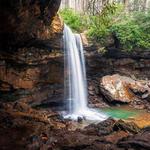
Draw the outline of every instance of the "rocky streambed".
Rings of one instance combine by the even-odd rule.
[[[134,122],[129,122],[121,120],[115,120],[110,118],[102,122],[93,123],[83,128],[79,128],[75,127],[75,123],[69,120],[65,120],[57,113],[49,110],[45,111],[32,109],[27,105],[23,103],[9,103],[5,104],[1,103],[0,106],[0,146],[2,150],[6,150],[15,149],[21,150],[24,149],[35,150],[39,149],[48,150],[98,150],[96,149],[104,150],[108,149],[109,150],[123,150],[128,149],[137,150],[142,149],[140,150],[145,150],[150,148],[150,142],[149,144],[150,136],[150,127],[141,128],[137,126]],[[82,124],[84,122],[79,122],[78,126]]]

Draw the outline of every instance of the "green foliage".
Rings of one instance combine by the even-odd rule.
[[[74,31],[76,31],[80,32],[84,30],[85,26],[85,20],[86,22],[85,18],[86,17],[79,14],[80,13],[75,13],[72,9],[66,8],[62,10],[61,9],[60,14],[63,18],[65,23],[71,27]]]
[[[105,46],[108,38],[112,35],[115,35],[118,40],[120,41],[121,47],[123,50],[130,51],[134,49],[149,49],[150,47],[150,12],[144,13],[146,12],[135,12],[127,14],[123,11],[123,7],[120,5],[114,3],[112,4],[108,4],[103,10],[99,16],[93,16],[93,24],[90,25],[89,29],[89,36],[94,39],[96,40]]]
[[[121,9],[122,11],[122,6],[115,3],[110,3],[108,4],[102,9],[101,13],[98,14],[94,16],[90,16],[91,19],[90,19],[92,23],[90,24],[89,29],[89,36],[94,39],[98,41],[98,42],[105,43],[107,36],[109,36],[110,32],[109,29],[111,25],[112,27],[114,15],[118,15],[120,11]]]
[[[107,44],[108,38],[108,37],[112,37],[114,34],[119,41],[120,43],[120,48],[124,50],[129,51],[136,49],[149,49],[150,47],[150,11],[146,13],[144,12],[132,12],[126,13],[124,12],[124,8],[122,5],[114,3],[108,3],[100,12],[96,12],[95,15],[82,15],[78,13],[76,13],[71,9],[65,9],[61,11],[60,12],[60,13],[64,20],[66,24],[68,24],[74,31],[81,32],[87,29],[89,37],[102,44],[103,48]]]
[[[119,39],[123,49],[131,51],[129,50],[132,50],[138,48],[146,49],[150,48],[150,13],[146,13],[143,12],[139,13],[135,13],[128,15],[122,19],[118,22],[117,22],[110,27],[110,33],[114,33],[118,39]]]
[[[138,26],[139,24],[139,26],[143,31],[148,33],[149,35],[150,33],[150,11],[146,13],[144,12],[137,12],[133,13],[134,19],[134,23],[135,21]]]
[[[111,33],[112,31],[120,41],[120,42],[123,46],[124,49],[128,49],[130,50],[134,48],[132,47],[136,47],[137,43],[140,39],[141,33],[139,26],[135,24],[132,22],[123,22],[115,24],[110,28]]]

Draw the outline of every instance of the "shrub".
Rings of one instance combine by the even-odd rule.
[[[82,15],[78,13],[73,11],[72,9],[66,8],[62,10],[61,9],[60,14],[63,18],[65,23],[70,26],[72,30],[79,32],[83,31],[86,27],[85,26],[86,22],[85,24],[86,20],[84,15],[83,17]]]
[[[119,39],[123,49],[131,51],[129,50],[131,50],[139,48],[143,49],[147,49],[150,48],[150,13],[147,14],[143,12],[139,13],[140,12],[136,13],[130,14],[130,16],[125,17],[118,22],[114,24],[110,27],[110,32],[115,34],[118,39]]]
[[[108,45],[107,44],[107,42],[109,40],[105,40],[112,35],[115,35],[118,40],[119,40],[120,44],[120,48],[124,50],[129,51],[136,49],[150,49],[150,12],[145,13],[145,12],[131,12],[126,14],[126,13],[122,11],[122,7],[118,5],[114,4],[110,4],[111,7],[106,7],[99,16],[93,16],[92,20],[94,21],[91,25],[90,23],[89,32],[89,36],[102,44],[102,46]]]
[[[91,24],[90,22],[89,29],[89,34],[88,34],[90,37],[103,44],[105,43],[106,39],[110,34],[110,32],[109,28],[111,27],[115,20],[115,16],[119,14],[119,13],[122,8],[122,6],[115,3],[110,3],[106,5],[103,9],[100,14],[94,16],[90,16]]]

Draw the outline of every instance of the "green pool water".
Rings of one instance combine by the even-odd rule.
[[[118,108],[114,107],[116,108],[107,108],[103,109],[103,112],[109,116],[113,118],[120,119],[127,119],[131,117],[133,117],[139,114],[141,112],[136,111],[138,110],[123,108]]]

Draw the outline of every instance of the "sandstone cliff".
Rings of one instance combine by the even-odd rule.
[[[63,24],[60,18],[57,14],[61,0],[26,0],[22,1],[18,0],[10,0],[12,1],[0,0],[0,18],[1,22],[0,27],[0,36],[1,40],[0,47],[0,97],[1,101],[14,101],[18,100],[26,102],[32,104],[36,103],[37,104],[41,102],[48,99],[54,95],[60,95],[64,92],[58,89],[63,89],[63,75],[62,77],[63,72],[62,49],[62,36]]]

